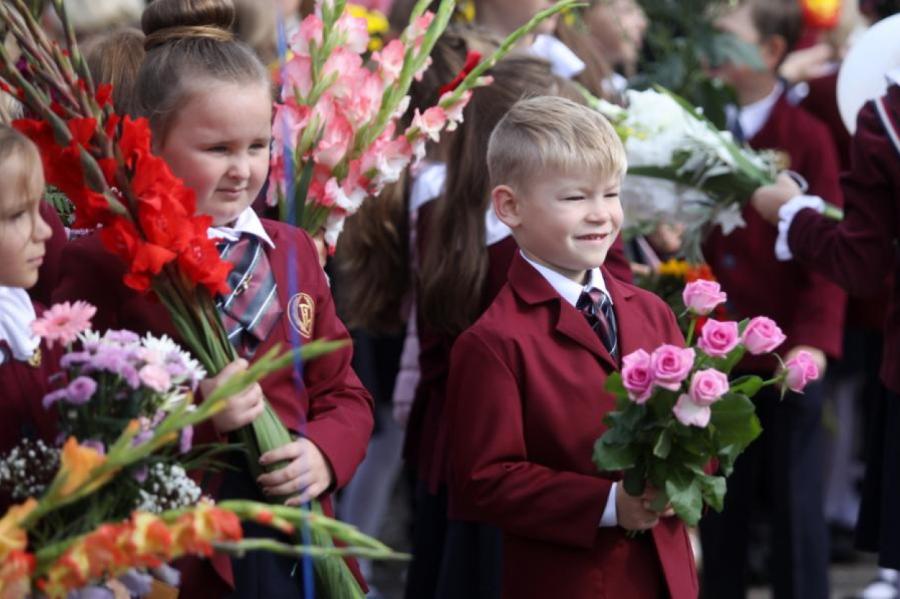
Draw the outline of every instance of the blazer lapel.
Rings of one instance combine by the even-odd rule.
[[[286,316],[290,298],[288,286],[288,265],[285,257],[293,253],[281,247],[281,251],[276,251],[266,244],[265,251],[277,285],[277,294],[281,311],[278,319],[265,339],[256,350],[256,355],[261,356],[271,349],[276,343],[281,343],[282,350],[289,349],[289,338],[286,328],[290,326],[289,320]],[[287,243],[288,240],[279,239],[278,228],[266,226],[267,222],[263,221],[266,232],[275,244],[275,248],[279,248],[279,243]],[[299,273],[297,283],[299,288]]]
[[[640,340],[648,338],[644,332],[645,322],[632,308],[631,303],[635,295],[633,290],[619,281],[603,267],[602,272],[613,303],[613,308],[616,319],[620,359],[629,354],[641,348]]]
[[[557,332],[577,343],[592,353],[610,369],[617,370],[618,366],[580,312],[561,298],[554,288],[529,264],[525,261],[520,252],[516,252],[509,270],[508,280],[515,293],[529,305],[552,304],[549,308],[555,320],[554,327]],[[610,279],[609,275],[603,275]]]

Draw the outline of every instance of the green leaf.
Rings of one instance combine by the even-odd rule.
[[[665,490],[670,502],[676,513],[688,526],[696,526],[701,516],[703,503],[700,486],[697,477],[690,473],[680,469],[674,469],[670,476],[666,481]]]
[[[628,494],[637,497],[643,494],[646,486],[646,479],[644,469],[640,467],[636,467],[625,470],[623,481],[623,486]]]
[[[653,455],[664,460],[669,456],[671,450],[672,444],[671,434],[670,430],[666,428],[661,430],[653,447]]]
[[[753,397],[764,386],[764,382],[761,377],[754,375],[747,375],[734,380],[731,384],[730,392],[733,393],[743,394],[749,397]]]
[[[713,476],[703,475],[698,477],[702,496],[705,503],[718,512],[721,512],[724,506],[724,499],[726,492],[726,479],[722,476]]]
[[[611,443],[607,440],[608,431],[594,444],[593,461],[599,470],[604,471],[617,471],[631,468],[635,465],[637,458],[637,450],[635,445],[629,444],[624,445]]]
[[[617,372],[608,376],[604,387],[606,391],[619,397],[627,397],[627,391],[623,384],[621,374]]]
[[[717,446],[721,448],[730,445],[736,445],[738,454],[761,433],[761,427],[755,412],[754,404],[744,394],[728,393],[720,400],[712,405],[711,425],[714,429],[714,439]]]

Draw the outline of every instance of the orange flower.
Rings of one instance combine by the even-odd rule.
[[[17,599],[27,597],[31,592],[30,577],[35,567],[35,559],[33,555],[18,550],[10,553],[4,558],[0,571],[0,599]]]
[[[29,498],[26,502],[9,508],[5,515],[0,521],[0,560],[6,559],[6,556],[12,552],[24,550],[27,545],[27,536],[25,531],[20,528],[21,522],[37,507],[38,503],[34,498]]]
[[[163,521],[155,515],[148,513],[135,513],[132,517],[132,532],[129,543],[135,564],[139,563],[148,567],[156,567],[169,558],[173,543],[173,535]]]
[[[96,530],[83,539],[83,550],[89,565],[89,573],[91,577],[100,577],[103,573],[120,566],[128,566],[128,557],[123,539],[127,539],[131,532],[130,524],[103,524]]]
[[[107,458],[92,448],[80,445],[74,437],[70,437],[63,447],[60,457],[60,467],[52,486],[61,485],[56,491],[54,495],[58,497],[65,497],[77,491],[91,492],[102,486],[115,474],[111,471],[91,481],[93,471],[103,465]]]
[[[204,503],[197,506],[193,512],[182,515],[172,526],[172,533],[174,541],[173,557],[189,554],[209,556],[213,553],[212,543],[218,541],[239,541],[242,537],[242,530],[239,519],[231,512],[217,508],[210,504]]]

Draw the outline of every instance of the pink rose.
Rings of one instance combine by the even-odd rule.
[[[683,301],[688,310],[697,315],[706,315],[719,305],[725,302],[727,298],[726,294],[722,292],[718,283],[711,281],[701,279],[687,284],[682,294]]]
[[[690,348],[683,348],[666,344],[656,349],[651,356],[650,365],[651,374],[656,385],[676,392],[688,375],[694,364],[695,354],[694,350]]]
[[[709,356],[719,358],[727,356],[739,343],[740,337],[737,323],[733,321],[721,322],[710,318],[703,326],[697,345],[702,350]]]
[[[689,389],[689,394],[692,401],[700,406],[708,407],[720,399],[728,391],[730,387],[728,379],[726,375],[720,371],[711,368],[698,371],[693,375]]]
[[[651,373],[651,356],[645,351],[640,349],[622,358],[622,380],[631,400],[638,404],[644,404],[652,393],[653,379]]]
[[[742,341],[749,352],[754,355],[758,355],[772,352],[785,341],[786,337],[776,323],[770,318],[763,316],[759,316],[750,320],[744,331]]]
[[[806,351],[799,351],[792,359],[788,360],[785,366],[786,373],[785,382],[786,386],[791,390],[795,392],[802,392],[806,385],[819,377],[819,369],[811,354]]]
[[[688,394],[682,394],[673,408],[673,412],[677,420],[682,424],[686,426],[695,426],[700,428],[704,428],[708,425],[711,415],[711,411],[710,407],[697,404]]]

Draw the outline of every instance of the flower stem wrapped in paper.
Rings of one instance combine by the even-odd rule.
[[[685,225],[683,253],[693,262],[702,262],[700,248],[704,235],[715,226],[720,226],[726,235],[745,224],[741,214],[743,207],[757,188],[774,182],[778,169],[776,153],[768,151],[759,152],[735,141],[731,133],[718,130],[697,108],[667,89],[657,86],[649,91],[627,91],[628,107],[623,108],[600,99],[589,97],[591,104],[611,120],[626,148],[629,167],[622,191],[627,228],[632,234],[648,232],[661,222],[679,222]],[[840,209],[830,206],[826,214],[839,220],[842,216]]]
[[[670,503],[678,517],[691,526],[696,526],[705,504],[721,512],[726,491],[726,477],[731,474],[736,459],[761,432],[752,397],[766,385],[779,385],[782,391],[801,392],[807,383],[819,376],[817,368],[808,352],[801,352],[783,366],[770,381],[752,375],[730,380],[728,374],[747,352],[756,355],[772,353],[786,338],[774,321],[764,317],[757,317],[739,322],[707,319],[700,330],[696,344],[692,344],[698,318],[707,316],[727,299],[717,283],[699,280],[685,286],[682,299],[692,318],[685,348],[665,344],[650,352],[639,350],[623,357],[621,373],[614,373],[607,379],[606,390],[616,396],[616,409],[603,418],[606,430],[595,444],[593,459],[600,471],[624,471],[624,488],[630,495],[641,496],[649,486],[658,491],[651,507],[661,513]],[[711,473],[713,465],[719,472]]]
[[[323,230],[327,247],[333,251],[346,217],[356,212],[366,197],[379,194],[384,185],[395,182],[411,161],[423,158],[427,141],[438,141],[442,130],[454,131],[474,88],[491,83],[485,72],[516,46],[519,40],[547,18],[577,4],[575,0],[564,0],[541,12],[505,40],[498,49],[441,96],[437,105],[415,113],[409,127],[399,132],[399,120],[408,109],[410,83],[429,67],[431,51],[454,13],[455,1],[442,0],[435,14],[425,10],[430,0],[419,0],[412,9],[410,23],[399,38],[391,41],[366,60],[369,38],[366,21],[352,16],[343,0],[320,1],[290,41],[290,55],[282,69],[281,103],[277,106],[273,128],[276,145],[272,158],[268,203],[280,206],[280,218],[317,235]]]

